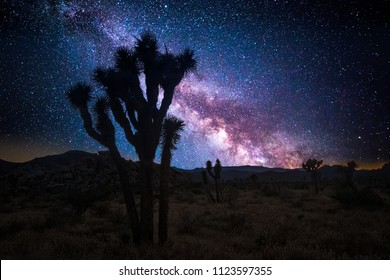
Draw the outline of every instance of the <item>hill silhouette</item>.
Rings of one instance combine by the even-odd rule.
[[[61,154],[44,156],[22,163],[16,163],[3,160],[0,159],[0,178],[12,174],[20,176],[31,175],[38,172],[61,173],[73,166],[77,165],[86,166],[89,160],[91,164],[99,159],[108,166],[115,172],[115,167],[110,165],[108,153],[104,152],[93,153],[77,150],[72,150]],[[302,168],[292,169],[276,168],[272,168],[260,166],[253,166],[246,165],[242,166],[224,166],[222,172],[222,178],[226,181],[230,181],[246,179],[255,174],[258,181],[292,182],[310,180],[310,178]],[[321,173],[321,180],[327,180],[342,179],[344,175],[340,173],[338,166],[334,166],[324,165],[319,169]],[[176,174],[180,173],[182,177],[191,182],[202,182],[201,168],[197,168],[190,170],[174,168]],[[390,173],[389,164],[385,164],[381,169],[375,170],[356,170],[356,176],[366,178],[380,174],[386,174]],[[130,170],[136,169],[137,163],[130,162],[133,166]]]

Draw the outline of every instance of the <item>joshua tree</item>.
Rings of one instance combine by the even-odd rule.
[[[212,202],[216,202],[216,201],[213,195],[208,187],[208,181],[207,172],[204,170],[202,170],[202,179],[204,184],[206,188],[206,190]]]
[[[84,122],[84,127],[89,135],[109,149],[113,158],[118,157],[117,163],[123,162],[115,143],[114,128],[108,114],[110,109],[115,120],[124,131],[126,139],[135,149],[140,161],[140,179],[142,185],[140,217],[141,235],[142,239],[149,243],[153,241],[153,166],[156,150],[159,144],[163,121],[171,104],[176,86],[180,83],[184,76],[197,68],[192,49],[185,49],[180,55],[175,55],[167,51],[163,52],[159,51],[157,40],[153,34],[147,32],[141,35],[133,49],[119,48],[115,55],[115,66],[107,69],[100,68],[96,69],[93,76],[95,81],[103,88],[107,98],[99,103],[104,104],[104,113],[100,113],[104,119],[104,124],[94,128],[87,104],[91,99],[91,87],[83,84],[76,85],[69,96],[72,102],[79,110]],[[117,164],[118,171],[124,179],[127,170]],[[142,72],[145,78],[146,94],[141,87],[141,76]],[[160,87],[163,95],[161,106],[157,107]],[[137,217],[135,210],[128,207],[129,215]]]
[[[83,120],[84,127],[89,135],[98,142],[108,148],[118,171],[119,176],[124,196],[128,214],[132,228],[133,240],[135,244],[139,244],[141,241],[140,223],[130,182],[124,159],[121,157],[115,142],[115,129],[108,115],[108,104],[106,99],[102,98],[98,98],[93,109],[97,119],[96,130],[93,126],[91,115],[88,109],[88,104],[91,100],[91,87],[85,84],[79,83],[72,87],[67,93],[68,98],[72,106],[78,109]]]
[[[213,167],[211,161],[207,161],[206,166],[207,171],[210,176],[214,179],[216,191],[216,201],[219,202],[221,201],[221,191],[220,187],[221,171],[222,167],[220,162],[218,158],[214,167],[213,169]],[[214,173],[213,172],[214,169]]]
[[[180,139],[180,132],[182,132],[184,128],[184,121],[180,119],[173,116],[168,116],[165,120],[162,127],[162,131],[161,140],[162,148],[160,172],[160,185],[159,208],[159,243],[163,244],[167,241],[168,233],[168,225],[169,186],[170,168],[172,156],[172,151],[176,149],[176,145]]]
[[[319,175],[319,170],[318,172],[319,167],[323,164],[323,161],[321,160],[317,161],[316,159],[308,159],[306,163],[302,163],[302,168],[303,168],[310,173],[311,173],[315,186],[316,193],[319,193],[318,183]]]
[[[351,162],[347,162],[347,165],[345,171],[346,180],[347,184],[351,189],[351,190],[356,191],[355,185],[354,185],[353,181],[353,177],[355,169],[358,167],[357,163],[354,161],[349,161]]]

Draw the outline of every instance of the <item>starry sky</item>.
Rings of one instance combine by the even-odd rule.
[[[98,66],[112,66],[114,50],[121,46],[133,46],[136,37],[146,30],[153,31],[162,47],[179,54],[186,46],[193,48],[198,64],[197,71],[186,77],[176,89],[174,100],[169,112],[185,120],[186,127],[173,158],[173,166],[190,169],[203,166],[207,160],[219,158],[223,165],[257,165],[294,168],[310,157],[322,158],[325,163],[332,164],[355,160],[362,166],[377,167],[390,160],[390,95],[389,88],[390,60],[389,17],[384,13],[390,4],[386,1],[340,1],[218,0],[197,1],[193,0],[168,1],[138,0],[97,1],[89,0],[43,0],[15,1],[5,0],[0,3],[0,158],[11,161],[24,161],[40,156],[78,149],[94,152],[103,149],[85,133],[77,111],[72,110],[65,97],[65,93],[70,86],[80,81],[91,82],[91,72]],[[117,140],[122,154],[128,158],[137,158],[118,127]]]

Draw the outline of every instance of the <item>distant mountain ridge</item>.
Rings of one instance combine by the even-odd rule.
[[[222,178],[227,181],[232,181],[252,178],[259,181],[266,181],[293,182],[311,180],[310,174],[305,170],[301,168],[292,169],[276,168],[272,168],[260,166],[222,166]],[[342,171],[340,171],[340,166],[334,166],[324,165],[319,170],[321,174],[321,179],[325,180],[344,179],[344,175]],[[372,175],[381,174],[385,173],[390,175],[390,163],[386,163],[381,169],[373,170],[355,170],[355,176],[366,177]],[[191,170],[177,169],[180,172],[192,182],[202,182],[202,168],[196,168]]]
[[[16,163],[3,160],[0,159],[0,176],[5,175],[13,171],[17,170],[21,168],[34,168],[34,166],[38,166],[41,168],[49,171],[57,169],[68,166],[88,157],[93,157],[97,155],[92,153],[87,152],[78,150],[72,150],[61,154],[44,156],[45,157],[40,157],[32,159],[32,160],[21,163]]]
[[[22,163],[18,163],[10,162],[0,159],[0,176],[3,175],[7,174],[18,168],[24,164]]]
[[[11,173],[24,173],[33,172],[38,169],[50,172],[54,172],[57,170],[66,169],[75,164],[82,162],[89,158],[96,159],[103,156],[106,152],[91,153],[78,150],[72,150],[61,154],[44,156],[22,163],[17,163],[5,161],[0,159],[0,176],[5,176]],[[310,174],[301,168],[294,169],[274,168],[259,166],[253,166],[245,165],[243,166],[223,166],[222,171],[222,176],[224,180],[231,180],[248,179],[251,175],[256,175],[256,179],[260,181],[298,181],[310,179]],[[202,182],[202,168],[196,168],[191,170],[187,170],[178,168],[174,168],[190,181],[195,182]],[[330,166],[326,165],[320,168],[322,178],[331,179],[342,177],[339,166]],[[380,170],[357,170],[356,174],[367,176],[378,172],[383,173],[383,172],[390,173],[390,163],[386,163]]]

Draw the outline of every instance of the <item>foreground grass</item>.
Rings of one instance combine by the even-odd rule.
[[[171,196],[169,230],[170,241],[163,247],[157,245],[135,248],[131,243],[131,235],[126,217],[124,202],[119,193],[112,193],[107,198],[96,201],[81,214],[76,212],[60,197],[51,196],[43,194],[32,197],[27,195],[3,202],[0,211],[0,259],[390,259],[390,216],[387,205],[387,194],[379,192],[385,203],[381,208],[349,207],[332,198],[333,191],[331,187],[318,195],[307,189],[296,189],[288,185],[282,185],[279,193],[266,191],[262,188],[252,187],[230,188],[225,192],[226,202],[217,204],[210,202],[206,193],[200,186],[190,186],[174,189]]]

